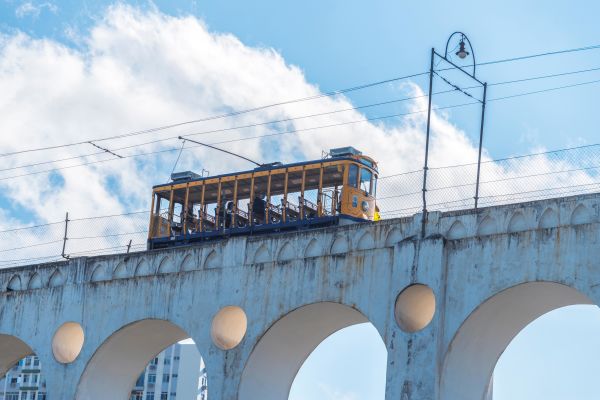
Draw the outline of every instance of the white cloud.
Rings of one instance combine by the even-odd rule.
[[[26,1],[19,6],[15,11],[15,15],[19,18],[23,18],[29,16],[36,18],[40,16],[41,12],[45,9],[54,14],[58,13],[58,8],[55,4],[48,2],[39,3],[37,4],[30,1]]]
[[[272,49],[247,47],[233,35],[212,33],[195,17],[170,17],[155,10],[143,11],[119,4],[109,9],[88,35],[79,38],[80,47],[74,49],[52,40],[34,39],[24,34],[0,36],[0,113],[10,118],[0,118],[0,145],[2,153],[27,148],[77,142],[245,109],[281,101],[320,94],[319,88],[307,82],[300,68],[286,64],[281,55]],[[2,179],[31,171],[79,164],[81,160],[62,161],[29,169],[0,172],[0,188],[3,198],[12,204],[12,222],[0,221],[0,228],[24,219],[42,222],[63,220],[66,210],[73,217],[113,214],[149,208],[150,186],[166,181],[176,156],[173,151],[149,157],[131,158],[58,171],[51,180],[46,173],[15,179]],[[391,126],[365,122],[265,139],[241,141],[224,145],[230,150],[263,161],[289,161],[300,158],[319,158],[322,150],[351,144],[379,160],[381,175],[422,168],[425,114],[413,114]],[[214,120],[147,135],[108,141],[99,144],[114,149],[180,134],[230,127],[348,108],[352,106],[345,97],[339,96],[269,108],[227,119]],[[477,149],[464,133],[449,122],[446,116],[434,113],[432,120],[431,160],[434,165],[450,165],[476,159]],[[357,110],[285,123],[212,134],[196,137],[208,142],[272,133],[282,129],[304,129],[320,125],[348,122],[365,118]],[[208,170],[216,173],[248,168],[246,163],[206,149],[184,150],[178,169]],[[97,152],[91,145],[80,145],[47,151],[0,158],[0,169]],[[399,190],[418,192],[412,201],[418,201],[422,175],[418,172],[409,180],[396,178],[380,184],[391,195]],[[137,218],[134,228],[129,220],[102,222],[81,229],[87,232],[133,231],[146,221]],[[472,181],[475,169],[470,168],[459,173],[432,173],[432,185],[452,185]],[[123,155],[180,147],[177,139],[136,148],[114,150]],[[519,175],[521,171],[490,163],[486,168],[486,179]],[[432,201],[436,196],[447,199],[472,197],[472,187],[460,190],[432,192]],[[383,211],[410,205],[406,197],[382,201]],[[565,167],[542,158],[535,160],[536,169],[551,170]],[[408,84],[398,89],[399,94],[422,94],[420,87]],[[32,14],[35,7],[52,9],[48,2],[37,6],[24,6],[23,12]],[[409,106],[414,111],[428,107],[424,98]],[[86,161],[100,160],[111,156],[104,154],[86,157]],[[532,186],[509,182],[511,191]],[[94,241],[94,247],[113,245],[115,240],[108,242]],[[588,182],[585,173],[568,182]],[[1,248],[10,248],[13,243],[2,243]]]
[[[353,392],[348,391],[344,391],[334,388],[327,384],[323,383],[319,383],[318,386],[322,392],[324,397],[322,398],[325,400],[358,400],[360,396]]]

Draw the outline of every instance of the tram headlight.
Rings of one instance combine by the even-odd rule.
[[[367,212],[369,209],[369,203],[365,200],[363,200],[361,204],[361,209],[362,207],[363,212]]]

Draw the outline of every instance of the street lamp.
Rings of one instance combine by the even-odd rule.
[[[449,69],[456,69],[462,72],[482,86],[483,86],[483,99],[479,100],[482,104],[477,169],[477,176],[474,200],[474,206],[476,210],[478,206],[479,194],[480,170],[484,123],[487,88],[487,83],[481,82],[476,76],[476,64],[474,51],[470,41],[464,33],[458,31],[451,34],[448,38],[443,56],[435,51],[435,47],[431,49],[431,58],[429,78],[429,85],[428,108],[426,135],[425,157],[422,194],[423,198],[422,229],[422,235],[425,235],[425,227],[427,215],[427,205],[426,201],[427,183],[428,161],[430,135],[430,131],[433,79],[434,74],[438,74],[434,69],[434,62],[437,57],[449,64],[450,68],[439,70],[439,72]],[[463,67],[456,64],[448,58],[448,51],[450,43],[454,37],[460,37],[458,44],[459,49],[455,54],[460,60],[464,60],[470,55],[472,59],[472,73],[467,72]],[[470,96],[456,85],[451,84],[458,90]]]

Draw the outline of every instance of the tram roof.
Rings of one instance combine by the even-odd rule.
[[[360,163],[362,158],[369,160],[374,164],[376,164],[372,158],[361,154],[354,158],[349,156],[339,157],[333,157],[321,159],[306,161],[285,164],[279,163],[267,163],[250,170],[238,171],[236,172],[195,178],[178,180],[156,185],[153,186],[153,189],[178,184],[193,182],[197,182],[206,180],[226,177],[238,175],[248,174],[261,171],[276,170],[307,165],[324,163],[328,162],[345,161],[352,161]],[[376,167],[362,163],[361,164],[377,173],[378,171]]]

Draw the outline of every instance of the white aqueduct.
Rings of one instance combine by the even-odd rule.
[[[294,377],[312,350],[329,335],[347,326],[369,321],[376,327],[387,350],[386,400],[482,400],[497,360],[513,337],[530,322],[550,310],[573,304],[600,304],[600,195],[587,195],[468,211],[429,214],[424,238],[420,238],[421,216],[380,222],[266,236],[242,237],[175,249],[74,259],[64,262],[0,270],[0,373],[5,373],[18,359],[35,352],[40,358],[47,378],[49,399],[107,400],[127,398],[136,377],[153,355],[175,342],[191,336],[206,361],[211,400],[286,400]]]

